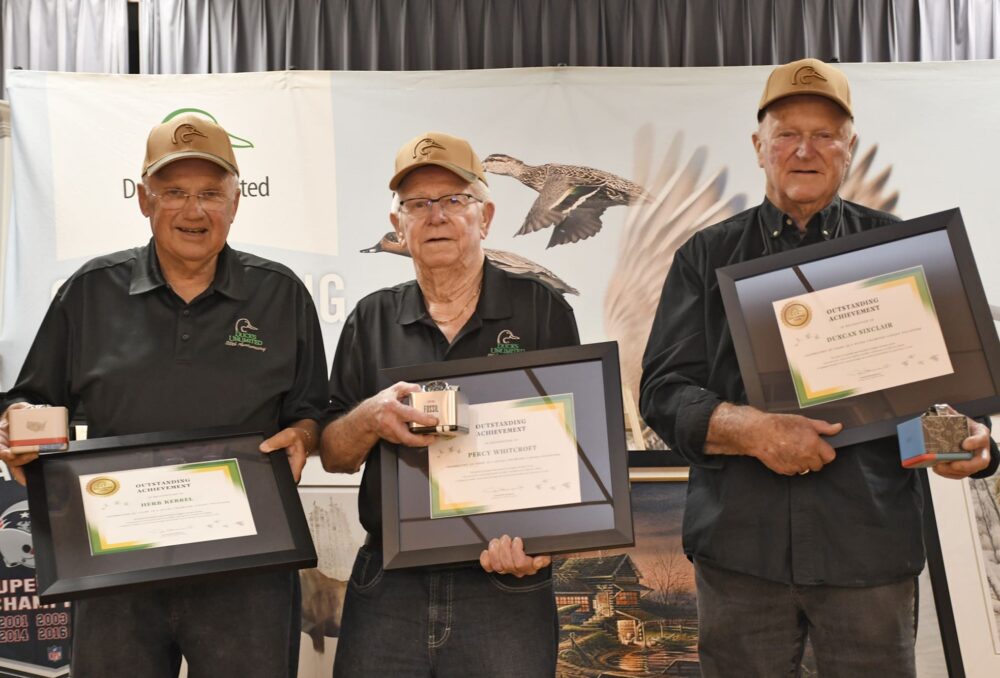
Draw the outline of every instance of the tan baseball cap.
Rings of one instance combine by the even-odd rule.
[[[398,151],[395,161],[395,173],[388,185],[394,192],[408,173],[420,167],[431,165],[443,167],[471,183],[477,180],[487,183],[481,163],[467,140],[439,132],[428,132],[412,138]]]
[[[218,124],[207,118],[191,113],[186,113],[172,118],[154,127],[148,136],[142,176],[151,175],[170,163],[187,158],[198,158],[207,160],[238,176],[239,170],[228,133]]]
[[[853,120],[849,85],[846,75],[834,66],[813,58],[807,58],[779,66],[772,71],[765,86],[758,110],[758,120],[762,118],[766,108],[774,102],[787,97],[805,94],[824,96],[842,107]]]

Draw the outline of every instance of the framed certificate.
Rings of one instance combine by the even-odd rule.
[[[523,537],[528,553],[554,553],[633,545],[633,538],[617,343],[606,343],[387,369],[380,372],[380,389],[399,381],[422,384],[445,383],[461,392],[467,420],[461,424],[466,433],[440,439],[428,448],[413,449],[382,442],[381,466],[384,564],[387,569],[475,560],[491,538],[506,534]]]
[[[25,466],[35,552],[38,593],[44,603],[60,601],[161,582],[250,570],[313,567],[317,558],[285,454],[264,455],[258,451],[262,434],[222,429],[178,433],[158,433],[100,438],[72,443],[68,452],[43,454],[38,461]]]
[[[718,269],[718,279],[749,403],[768,412],[792,413],[844,424],[844,431],[828,440],[837,447],[895,434],[896,423],[919,414],[933,404],[946,402],[970,417],[1000,411],[1000,344],[958,208],[846,237]]]

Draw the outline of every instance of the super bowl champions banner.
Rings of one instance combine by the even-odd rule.
[[[424,131],[437,130],[468,138],[484,161],[497,211],[485,248],[496,264],[543,278],[563,293],[575,310],[583,341],[619,340],[626,393],[637,394],[641,357],[665,275],[675,250],[695,231],[761,201],[765,184],[750,142],[767,67],[647,69],[566,68],[456,72],[286,72],[200,76],[117,76],[10,71],[7,78],[12,111],[14,213],[3,248],[2,323],[0,327],[0,386],[10,387],[55,288],[90,257],[146,243],[151,234],[135,197],[146,136],[152,125],[189,110],[216,120],[230,132],[240,167],[242,198],[230,236],[231,245],[288,264],[310,288],[321,318],[329,361],[347,313],[364,294],[414,277],[408,254],[391,235],[389,181],[396,151],[405,141]],[[962,210],[989,300],[1000,304],[1000,231],[997,227],[994,158],[1000,158],[999,62],[963,62],[934,64],[843,64],[851,81],[859,142],[842,196],[908,218],[959,206]],[[518,350],[516,333],[496,337],[499,351]]]

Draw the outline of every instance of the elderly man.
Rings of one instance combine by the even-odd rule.
[[[487,235],[495,212],[480,161],[466,140],[432,132],[412,138],[399,152],[389,188],[397,193],[389,220],[412,255],[417,280],[375,292],[361,300],[346,322],[334,360],[330,381],[330,419],[322,434],[322,460],[327,471],[355,471],[366,461],[359,499],[360,518],[369,538],[359,553],[348,585],[334,675],[352,678],[456,676],[540,678],[554,675],[558,630],[548,556],[525,556],[520,538],[493,538],[477,564],[384,571],[382,567],[379,444],[381,439],[413,447],[428,446],[435,438],[409,432],[408,421],[433,426],[437,420],[403,404],[402,398],[420,387],[400,382],[379,393],[375,384],[379,368],[490,355],[503,333],[514,333],[522,350],[530,350],[578,344],[578,335],[573,311],[553,289],[538,281],[501,271],[485,259],[481,242]]]
[[[840,431],[842,425],[795,415],[769,414],[748,406],[715,272],[718,267],[871,229],[895,221],[894,217],[842,200],[837,194],[847,171],[856,139],[847,79],[839,70],[812,58],[777,67],[769,77],[758,111],[759,127],[751,138],[766,180],[764,203],[695,234],[678,252],[668,275],[644,357],[640,407],[645,420],[692,464],[684,527],[685,550],[695,563],[700,619],[700,655],[705,676],[796,676],[806,636],[811,638],[821,676],[911,676],[914,672],[914,585],[924,563],[921,523],[922,497],[917,474],[901,467],[895,437],[834,449],[823,439]],[[975,455],[970,461],[941,464],[935,470],[947,477],[990,474],[997,466],[986,425],[972,422],[972,434],[962,445]]]
[[[84,265],[58,290],[9,397],[13,408],[32,403],[84,408],[91,437],[234,425],[271,434],[261,451],[287,449],[296,478],[319,436],[316,422],[326,408],[326,365],[317,315],[307,290],[285,266],[228,248],[226,240],[239,203],[238,168],[227,132],[212,121],[186,114],[155,127],[149,135],[138,195],[140,209],[152,226],[152,241],[146,246],[103,256]],[[268,572],[200,582],[173,584],[149,591],[115,594],[79,601],[74,612],[72,674],[81,678],[123,675],[154,678],[176,675],[181,653],[188,660],[190,676],[275,678],[295,675],[298,653],[298,590],[295,572]],[[228,339],[239,322],[251,328],[266,350],[250,350]],[[20,468],[35,455],[12,455],[4,445],[0,457],[23,478]]]

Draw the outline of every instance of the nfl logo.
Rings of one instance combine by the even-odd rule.
[[[47,657],[50,662],[56,662],[61,660],[63,656],[63,651],[61,646],[54,645],[47,648]]]

